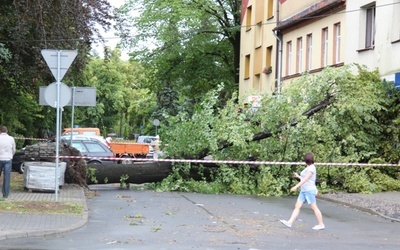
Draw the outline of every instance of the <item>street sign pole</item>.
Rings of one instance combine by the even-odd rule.
[[[71,89],[72,93],[71,108],[72,108],[71,113],[71,128],[70,145],[72,146],[73,133],[74,121],[74,115],[75,99],[76,87],[72,87]]]
[[[57,52],[57,78],[56,80],[57,84],[56,113],[57,111],[56,126],[56,156],[55,177],[55,200],[57,203],[58,199],[58,177],[59,157],[59,150],[60,130],[60,88],[61,82],[60,78],[61,66],[61,52],[59,49]]]
[[[53,75],[56,79],[56,101],[55,105],[57,117],[56,118],[56,155],[55,178],[55,201],[58,201],[59,181],[58,173],[59,169],[59,161],[60,137],[61,131],[60,107],[65,106],[64,101],[64,97],[61,101],[61,81],[70,66],[77,55],[77,51],[48,50],[44,49],[46,50],[42,50],[42,54],[51,71]]]
[[[160,121],[158,119],[154,119],[153,124],[155,126],[155,130],[156,134],[155,133],[156,137],[158,135],[157,131],[157,127],[160,125]]]

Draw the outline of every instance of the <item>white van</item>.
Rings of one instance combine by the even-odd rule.
[[[154,153],[154,149],[153,145],[154,141],[158,138],[156,136],[152,136],[142,135],[144,136],[139,136],[137,140],[137,143],[146,143],[150,144],[149,147],[149,154],[145,157],[149,158],[153,158]]]
[[[147,143],[151,144],[155,141],[157,137],[155,136],[149,136],[145,135],[143,136],[139,136],[137,140],[137,143]]]

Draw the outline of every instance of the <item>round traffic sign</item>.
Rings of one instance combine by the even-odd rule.
[[[159,126],[160,122],[158,119],[154,119],[153,124],[155,126]]]
[[[45,99],[48,105],[54,108],[58,107],[57,106],[57,82],[52,83],[46,87],[44,94]],[[63,107],[69,103],[71,99],[71,89],[65,84],[60,82],[60,94],[59,107]]]

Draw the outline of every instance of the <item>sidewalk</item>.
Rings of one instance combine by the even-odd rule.
[[[67,214],[52,214],[30,213],[18,213],[14,212],[0,211],[0,240],[23,237],[37,236],[41,236],[64,232],[73,230],[85,225],[88,219],[88,212],[85,194],[83,188],[75,185],[64,185],[59,191],[57,199],[58,202],[69,202],[78,203],[83,205],[83,212],[81,215]],[[56,198],[55,193],[45,192],[11,191],[10,195],[6,200],[13,201],[51,201],[55,202]]]
[[[389,220],[400,222],[400,192],[392,191],[384,192],[368,194],[354,193],[330,193],[319,196],[319,199],[328,201],[336,203],[338,205],[347,206],[357,210],[367,212],[385,218]]]

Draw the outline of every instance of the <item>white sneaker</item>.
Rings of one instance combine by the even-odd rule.
[[[320,226],[322,225],[317,225],[315,226],[311,229],[316,230],[321,230],[325,229],[325,226],[324,225]]]
[[[292,224],[291,225],[288,221],[284,220],[280,220],[281,223],[290,228],[291,228]]]

